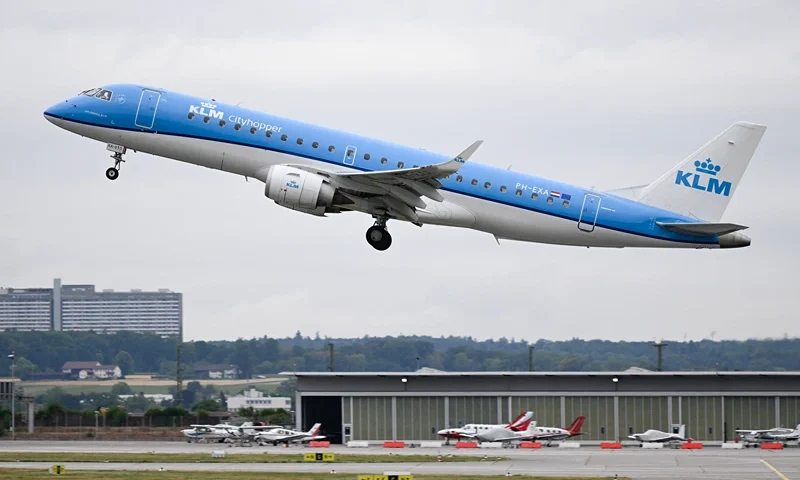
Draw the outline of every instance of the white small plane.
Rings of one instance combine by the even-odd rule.
[[[472,423],[464,425],[459,428],[454,428],[442,429],[437,434],[446,438],[445,444],[449,444],[450,439],[457,439],[464,438],[473,439],[479,433],[498,428],[508,429],[512,431],[523,431],[527,429],[535,412],[527,411],[518,416],[515,420],[507,424],[476,424]]]
[[[184,436],[188,437],[188,442],[220,443],[253,437],[257,434],[259,430],[273,429],[277,426],[267,425],[255,425],[251,422],[246,422],[239,426],[226,424],[206,425],[196,424],[190,425],[190,428],[181,431]]]
[[[685,437],[685,425],[679,425],[677,429],[678,433],[669,433],[653,429],[649,429],[642,433],[636,433],[627,437],[629,438],[644,443],[668,443],[690,441],[692,440]]]
[[[319,434],[321,427],[321,423],[315,423],[308,432],[296,431],[279,427],[255,434],[255,441],[262,445],[272,443],[275,447],[280,443],[288,443],[304,442],[323,439],[327,437]]]
[[[570,425],[564,429],[556,427],[538,427],[535,422],[531,422],[527,429],[518,431],[510,431],[509,429],[497,428],[478,434],[476,437],[480,442],[503,442],[545,440],[549,446],[551,442],[562,440],[582,434],[581,428],[585,420],[585,416],[578,416]]]
[[[736,432],[745,443],[754,443],[756,444],[766,442],[779,442],[783,443],[800,440],[800,424],[795,429],[782,427],[778,427],[764,430],[736,430]]]

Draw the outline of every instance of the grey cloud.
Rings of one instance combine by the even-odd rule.
[[[462,334],[480,337],[648,339],[654,337],[702,337],[713,331],[726,338],[798,333],[794,273],[800,266],[794,242],[800,231],[793,219],[800,213],[793,196],[797,167],[800,61],[799,8],[792,2],[753,3],[523,2],[395,2],[326,2],[262,3],[234,9],[215,2],[121,2],[109,11],[107,2],[10,4],[0,22],[0,61],[4,66],[4,115],[0,116],[0,285],[43,285],[58,275],[68,282],[94,282],[105,288],[171,288],[185,292],[186,332],[190,339],[321,332],[333,336],[373,334]],[[724,218],[751,226],[752,248],[728,252],[583,249],[496,241],[485,233],[393,223],[394,246],[384,254],[371,250],[362,237],[371,219],[356,214],[320,219],[281,209],[263,197],[263,184],[142,154],[131,155],[118,182],[107,182],[102,172],[110,163],[103,146],[53,128],[40,116],[45,107],[97,84],[131,81],[218,98],[294,118],[437,151],[456,153],[479,137],[486,141],[474,160],[603,189],[645,183],[658,176],[736,120],[752,120],[770,126]]]

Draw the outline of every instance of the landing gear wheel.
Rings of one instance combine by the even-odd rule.
[[[119,171],[116,167],[111,167],[106,170],[106,177],[110,180],[115,180],[117,179],[119,175]]]
[[[370,245],[377,250],[382,251],[386,250],[391,246],[392,240],[391,236],[384,226],[375,225],[367,230],[366,237],[367,240]]]

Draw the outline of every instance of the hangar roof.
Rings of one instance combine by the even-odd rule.
[[[499,372],[429,372],[424,372],[280,372],[278,375],[304,377],[408,377],[420,376],[429,377],[433,376],[454,377],[504,377],[508,376],[531,377],[551,377],[555,376],[574,377],[584,377],[603,376],[607,377],[624,376],[665,376],[669,377],[708,376],[800,376],[800,371],[661,371],[629,371],[611,372],[607,371],[583,372],[559,371],[541,372],[519,371]]]

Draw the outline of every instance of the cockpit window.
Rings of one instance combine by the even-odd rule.
[[[95,97],[106,101],[110,101],[113,93],[109,90],[107,90],[103,89],[96,94]]]
[[[79,95],[82,95],[93,96],[97,93],[101,91],[101,89],[99,88],[95,88],[87,90],[86,90],[80,93]]]

